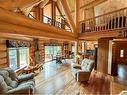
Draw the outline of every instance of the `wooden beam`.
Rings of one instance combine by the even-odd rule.
[[[8,10],[14,10],[16,8],[26,8],[31,6],[35,4],[37,4],[43,1],[44,0],[3,0],[5,1],[0,1],[0,7],[1,7]]]
[[[68,19],[70,25],[76,37],[76,32],[75,31],[76,27],[74,21],[72,17],[71,12],[68,5],[66,0],[60,0],[65,12],[66,15]],[[59,0],[58,0],[58,1],[59,1]]]
[[[7,39],[22,40],[27,41],[33,41],[33,39],[34,38],[30,37],[23,35],[19,35],[15,34],[7,33],[0,32],[0,38]]]
[[[30,7],[21,9],[22,13],[23,12],[27,17],[28,15],[31,11],[33,8],[33,6]]]
[[[61,12],[63,11],[61,10],[59,5],[57,1],[56,3],[56,6],[59,12],[63,19],[65,19],[63,15],[65,15]]]
[[[77,38],[80,31],[80,0],[76,0],[76,34]]]
[[[43,18],[44,12],[44,8],[40,8],[40,21],[43,22]]]
[[[43,7],[46,6],[48,4],[49,0],[45,0],[39,4],[40,9],[41,8],[45,8]]]
[[[116,31],[115,29],[114,31],[110,31],[106,32],[108,31],[104,32],[88,32],[80,34],[78,39],[83,40],[81,39],[88,40],[97,40],[101,38],[109,38],[116,37],[120,37],[120,31],[122,30],[117,31],[119,30]]]
[[[52,0],[51,3],[51,16],[52,20],[55,20],[56,20],[56,2]],[[53,21],[52,24],[53,25],[55,25],[55,22]]]
[[[0,33],[5,33],[5,35],[11,34],[16,35],[22,37],[20,36],[25,36],[35,38],[49,38],[60,39],[71,40],[75,40],[75,39],[69,36],[59,35],[61,34],[52,33],[37,29],[26,27],[19,25],[11,24],[4,22],[1,21],[0,24],[0,31],[1,29]]]
[[[42,23],[36,20],[31,19],[25,16],[18,14],[5,10],[1,8],[0,9],[0,13],[1,13],[0,17],[0,21],[12,24],[17,25],[28,28],[31,28],[35,30],[36,32],[36,29],[42,31],[43,32],[44,30],[44,33],[50,33],[55,35],[56,34],[61,35],[68,36],[72,38],[74,38],[74,37],[73,33],[71,33],[59,28],[57,28],[53,26]]]
[[[40,21],[40,7],[36,6],[35,9],[35,18]]]

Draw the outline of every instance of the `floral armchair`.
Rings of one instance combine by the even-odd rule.
[[[0,68],[0,94],[33,94],[34,92],[35,81],[34,79],[34,75],[33,73],[17,76],[17,75],[12,69],[8,68]]]

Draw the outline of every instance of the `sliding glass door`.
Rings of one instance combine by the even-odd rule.
[[[61,46],[45,46],[45,61],[50,61],[56,58],[56,55],[61,53]]]

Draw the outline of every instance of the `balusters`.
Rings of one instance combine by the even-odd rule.
[[[83,23],[79,25],[82,25],[82,33],[83,31],[87,32],[91,31],[91,32],[95,31],[99,32],[98,31],[115,30],[118,29],[122,29],[126,27],[127,27],[127,8],[123,8],[123,9],[118,10],[104,14],[87,20],[80,22]]]
[[[63,28],[64,30],[64,25],[65,27],[64,23],[59,22],[50,18],[46,16],[43,16],[44,20],[44,21],[42,22],[47,24],[52,25],[58,28]],[[69,28],[70,28],[70,27],[69,26]]]
[[[106,17],[105,14],[103,18],[104,22],[103,30],[106,30],[106,23],[107,25],[106,21]]]
[[[118,18],[117,16],[118,20],[117,27],[115,28],[119,28],[120,24],[120,16],[119,11],[117,14]]]
[[[110,14],[110,18],[111,22],[110,28],[112,31],[113,27],[113,18],[112,14]]]
[[[121,27],[119,28],[123,28],[124,24],[124,10],[121,10]]]
[[[117,19],[117,13],[114,13],[113,16],[114,21],[113,22],[113,29],[116,29],[116,24],[117,26],[116,21],[117,23],[116,17]]]

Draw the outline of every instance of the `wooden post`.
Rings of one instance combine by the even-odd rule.
[[[56,15],[56,2],[52,0],[51,4],[51,8],[52,20],[52,25],[55,25]]]
[[[98,42],[98,49],[97,62],[97,71],[107,74],[109,69],[108,70],[108,66],[110,66],[109,59],[109,51],[111,47],[109,49],[109,40],[111,39],[107,38],[108,39],[104,38],[106,39],[99,39]],[[108,63],[109,63],[109,64],[108,65]]]
[[[79,63],[77,62],[78,60],[77,56],[78,54],[78,46],[79,42],[78,39],[75,43],[75,48],[74,57],[75,63]]]
[[[76,15],[76,33],[75,34],[77,38],[80,30],[80,21],[79,23],[80,19],[80,0],[76,0],[76,13],[75,11]]]
[[[35,18],[40,21],[40,8],[37,6],[35,9]]]
[[[43,8],[40,8],[40,21],[43,22]]]

